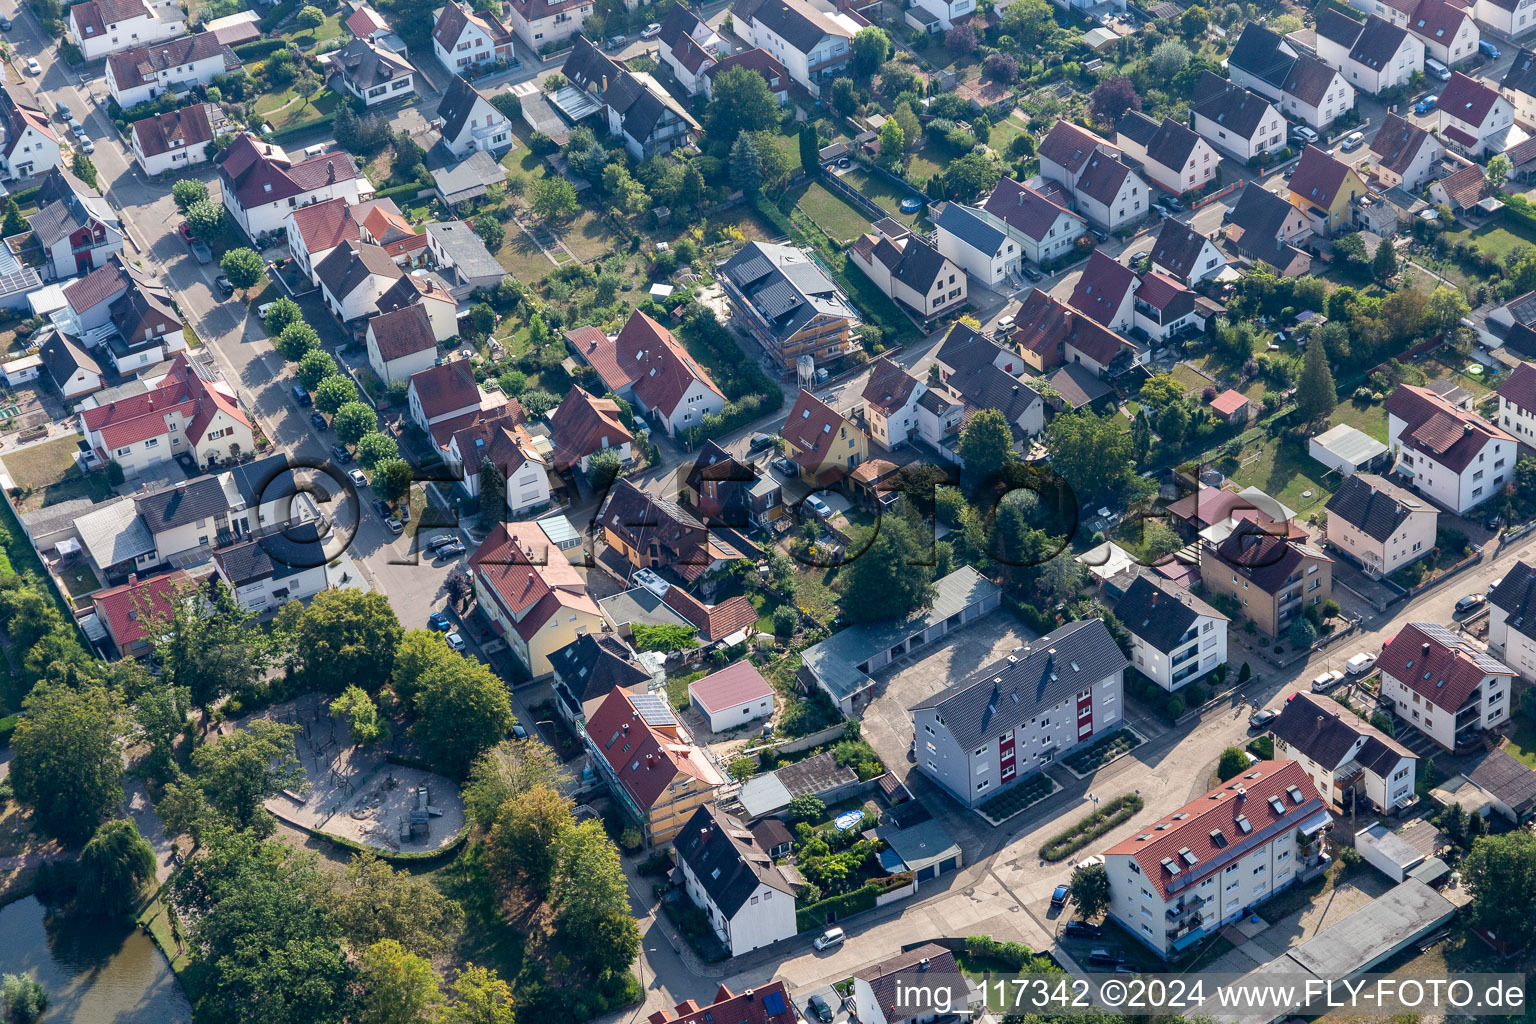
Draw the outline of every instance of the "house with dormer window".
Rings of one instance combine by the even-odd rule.
[[[1400,385],[1382,405],[1388,415],[1388,444],[1397,459],[1396,472],[1411,481],[1414,491],[1459,516],[1502,493],[1503,485],[1513,478],[1519,443],[1514,436],[1426,387]]]
[[[514,655],[534,679],[544,678],[552,671],[550,655],[586,634],[600,634],[606,625],[600,609],[588,591],[585,579],[534,522],[497,523],[470,558],[471,575],[478,606],[490,624],[491,630],[507,642]]]
[[[1483,734],[1506,721],[1511,713],[1511,682],[1517,672],[1493,656],[1477,641],[1438,624],[1411,622],[1384,643],[1376,666],[1381,670],[1381,698],[1391,705],[1396,716],[1451,753],[1473,746],[1480,747]]]
[[[833,486],[868,457],[867,438],[862,429],[807,390],[802,389],[779,435],[787,442],[786,454],[795,463],[804,482],[817,487]]]
[[[86,61],[94,61],[112,53],[171,40],[186,34],[185,15],[175,0],[87,0],[67,8],[66,36],[79,50]]]
[[[1178,195],[1202,188],[1214,180],[1220,163],[1220,156],[1206,140],[1187,126],[1166,117],[1159,123],[1137,111],[1132,111],[1122,119],[1117,129],[1117,141],[1124,152],[1140,162],[1147,178],[1165,191]]]
[[[1502,152],[1511,145],[1523,139],[1524,133],[1515,131],[1513,106],[1494,87],[1456,71],[1444,88],[1437,106],[1439,133],[1450,146],[1473,160],[1481,160],[1484,156]]]
[[[280,148],[247,132],[236,136],[232,144],[216,157],[223,204],[241,230],[251,239],[283,228],[283,221],[292,210],[340,196],[352,205],[371,197],[373,188],[358,172],[351,157],[338,149],[296,162]]]
[[[54,167],[39,190],[39,210],[27,220],[43,250],[49,275],[58,280],[105,266],[107,259],[124,248],[121,218],[98,192],[61,167]]]
[[[59,166],[62,158],[59,139],[37,102],[37,98],[19,84],[0,86],[0,119],[4,132],[0,145],[0,174],[7,178],[24,179]]]
[[[1245,161],[1265,153],[1278,151],[1286,145],[1287,125],[1278,108],[1268,99],[1207,70],[1197,85],[1191,111],[1193,128],[1212,145]]]
[[[510,60],[514,55],[512,34],[494,13],[478,11],[456,0],[451,0],[448,4],[434,12],[433,51],[441,65],[451,73],[456,74],[485,63]]]
[[[497,155],[512,147],[511,125],[507,118],[461,76],[456,75],[445,92],[438,109],[438,118],[442,121],[441,143],[454,157],[463,157],[478,150]]]
[[[233,124],[220,106],[212,103],[196,103],[134,122],[130,126],[130,137],[133,154],[146,175],[153,176],[175,172],[180,173],[193,166],[208,162],[210,145],[215,139],[234,131]]]
[[[237,70],[242,66],[238,57],[211,32],[202,32],[152,45],[145,45],[110,55],[107,60],[106,79],[110,93],[124,111],[169,92],[177,92],[210,83],[215,76]]]
[[[1142,220],[1149,212],[1151,196],[1145,181],[1122,161],[1122,151],[1088,129],[1060,119],[1040,142],[1037,151],[1040,161],[1041,176],[1048,182],[1057,182],[1070,193],[1076,210],[1105,229],[1113,231],[1130,222]]]
[[[1423,71],[1425,44],[1405,28],[1373,15],[1367,17],[1363,22],[1335,8],[1329,8],[1319,13],[1316,32],[1318,58],[1342,73],[1352,86],[1371,95],[1407,85],[1414,75]]]

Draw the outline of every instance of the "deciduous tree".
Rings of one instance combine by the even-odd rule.
[[[1134,473],[1129,426],[1123,417],[1099,417],[1086,410],[1080,412],[1057,414],[1045,433],[1045,444],[1051,455],[1051,466],[1072,488],[1080,507],[1125,489]]]
[[[410,464],[401,458],[392,458],[381,461],[374,466],[373,485],[385,500],[391,502],[399,501],[407,496],[416,473]]]
[[[510,798],[501,806],[487,837],[487,852],[497,874],[522,886],[539,900],[547,896],[559,849],[564,841],[565,832],[574,826],[572,801],[545,785],[539,786]]]
[[[428,959],[410,952],[394,939],[384,939],[366,948],[360,955],[358,968],[361,992],[357,1008],[357,1024],[434,1024],[438,1019],[443,1000],[439,979]]]
[[[377,430],[370,429],[358,439],[356,447],[357,462],[365,469],[371,470],[384,461],[398,458],[399,453],[398,444],[392,437]]]
[[[255,616],[244,608],[220,579],[212,578],[206,585],[185,587],[165,608],[146,608],[139,611],[145,623],[146,636],[163,668],[163,677],[172,685],[186,689],[194,706],[205,713],[221,698],[253,683],[267,667],[275,650],[267,634],[255,626]]]
[[[1466,886],[1473,896],[1471,907],[1472,922],[1517,950],[1525,948],[1531,941],[1530,914],[1530,894],[1536,891],[1536,836],[1523,829],[1497,836],[1484,835],[1475,839],[1462,868]]]
[[[414,955],[429,956],[442,952],[454,942],[464,925],[463,909],[433,885],[429,878],[394,867],[369,850],[357,854],[348,865],[345,876],[337,888],[335,912],[346,939],[353,948],[369,947],[387,939],[394,940]]]
[[[1220,782],[1225,782],[1243,773],[1248,767],[1249,763],[1242,748],[1230,746],[1222,750],[1219,758],[1217,768],[1217,775]]]
[[[331,702],[330,711],[333,717],[344,719],[347,723],[352,744],[362,746],[374,745],[389,734],[388,723],[380,715],[377,707],[367,691],[356,685],[347,687],[338,698]]]
[[[11,741],[10,779],[17,799],[32,807],[38,826],[45,832],[71,843],[85,840],[122,801],[121,741],[124,727],[123,708],[119,696],[101,686],[89,685],[77,690],[65,684],[42,681],[28,695]]]
[[[306,352],[299,362],[297,368],[297,375],[300,385],[309,391],[314,392],[322,381],[337,373],[337,365],[334,358],[325,350],[316,348]]]
[[[264,801],[285,789],[303,787],[307,778],[295,753],[294,740],[298,727],[262,719],[254,719],[216,742],[199,746],[193,753],[194,777],[214,810],[233,827],[265,837],[275,829],[275,820],[264,806]]]
[[[1012,432],[1002,412],[995,409],[983,409],[972,418],[962,432],[959,444],[959,453],[964,461],[965,472],[974,484],[986,480],[1016,458]]]
[[[875,72],[891,55],[893,48],[889,35],[882,29],[874,26],[869,26],[858,31],[851,40],[852,61],[855,74],[865,78],[871,77]]]
[[[289,325],[302,321],[303,312],[300,306],[292,299],[285,296],[274,301],[268,310],[263,322],[264,327],[270,337],[279,337]]]
[[[715,77],[711,90],[712,98],[705,111],[703,121],[707,139],[727,148],[733,145],[739,133],[760,131],[777,125],[781,110],[762,76],[749,68],[738,66],[730,68]]]
[[[511,987],[492,970],[469,963],[450,985],[454,998],[441,1015],[442,1024],[516,1024]]]
[[[592,969],[603,972],[627,969],[639,951],[639,933],[628,903],[628,892],[617,849],[598,821],[589,819],[565,831],[559,848],[549,901],[556,911],[556,920],[578,959]]]
[[[226,251],[220,261],[220,268],[235,288],[244,290],[252,287],[262,280],[265,272],[265,265],[260,255],[248,247],[237,247]]]
[[[529,190],[531,211],[540,219],[551,222],[558,222],[573,216],[579,208],[576,192],[570,182],[561,177],[552,176],[536,180]]]
[[[415,703],[416,717],[410,733],[435,769],[454,778],[462,778],[481,752],[493,746],[509,732],[514,722],[506,687],[496,675],[477,659],[457,657],[444,664],[433,666],[419,679]]]
[[[277,338],[274,344],[280,355],[288,362],[297,363],[310,351],[320,346],[319,337],[314,328],[302,321],[296,321],[285,327]]]
[[[932,553],[907,520],[899,516],[887,516],[881,521],[877,534],[864,550],[842,567],[839,580],[842,590],[838,605],[853,622],[871,622],[900,618],[930,605],[934,597],[933,572]],[[862,540],[850,547],[850,553],[862,546]]]
[[[153,849],[140,833],[133,819],[119,818],[102,824],[81,852],[77,889],[77,905],[89,912],[103,916],[119,916],[133,907],[144,884],[155,875],[156,861]]]
[[[332,422],[332,426],[339,441],[344,444],[357,444],[368,432],[376,430],[377,418],[372,407],[361,401],[352,401],[344,404],[337,410]]]
[[[177,207],[183,214],[195,203],[208,200],[210,196],[206,185],[197,179],[189,178],[184,178],[175,182],[172,187],[172,195]]]
[[[215,238],[223,231],[226,215],[224,207],[209,200],[203,199],[192,203],[184,212],[184,217],[190,231],[194,237],[207,241]]]
[[[1107,910],[1110,903],[1110,880],[1102,862],[1077,867],[1071,876],[1070,885],[1071,898],[1083,918],[1091,921]]]
[[[353,588],[330,588],[318,593],[308,607],[280,622],[289,633],[307,684],[336,695],[353,682],[376,690],[390,674],[403,631],[387,597],[375,591],[364,592]]]

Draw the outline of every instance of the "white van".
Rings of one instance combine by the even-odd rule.
[[[305,148],[304,153],[306,159],[311,159],[320,156],[325,150],[324,144],[317,144]]]
[[[844,930],[840,927],[831,927],[824,932],[813,941],[814,948],[818,951],[823,951],[843,943],[846,937]]]
[[[1353,676],[1361,675],[1370,670],[1377,663],[1377,654],[1362,652],[1350,657],[1346,663],[1346,671]]]
[[[1442,63],[1431,58],[1426,58],[1424,64],[1424,69],[1425,73],[1442,82],[1451,80],[1451,72],[1449,68]]]

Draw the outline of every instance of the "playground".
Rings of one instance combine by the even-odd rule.
[[[305,793],[285,791],[266,801],[267,810],[292,825],[383,850],[404,853],[430,852],[450,845],[465,827],[465,813],[458,786],[447,777],[389,762],[382,752],[352,746],[347,724],[332,717],[322,696],[309,693],[256,716],[296,726],[295,749],[309,782]]]

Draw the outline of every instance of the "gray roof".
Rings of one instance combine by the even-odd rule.
[[[1273,107],[1270,101],[1207,70],[1196,87],[1193,112],[1237,133],[1244,139],[1251,139],[1265,115]]]
[[[487,249],[483,241],[475,234],[467,223],[456,220],[426,225],[427,233],[453,264],[450,272],[466,283],[476,279],[506,276],[507,272]]]
[[[857,321],[858,317],[842,293],[805,251],[794,247],[753,241],[745,246],[734,256],[721,265],[721,272],[758,310],[769,323],[779,338],[787,338],[797,333],[820,315]]]
[[[310,522],[288,528],[284,531],[216,550],[212,554],[232,584],[237,587],[262,580],[281,580],[328,562],[317,524]]]
[[[337,300],[343,300],[372,276],[384,277],[394,281],[403,275],[400,268],[382,247],[361,241],[348,241],[335,247],[314,269],[321,282]]]
[[[935,710],[959,746],[969,747],[985,735],[1007,731],[1108,677],[1122,671],[1129,663],[1102,620],[1095,618],[1069,623],[1016,650],[1007,657],[911,706],[910,711]]]
[[[1536,98],[1536,53],[1527,48],[1521,48],[1516,54],[1501,83],[1501,89],[1523,93]]]
[[[44,536],[58,532],[70,526],[78,519],[92,510],[96,503],[90,498],[73,498],[21,515],[21,521],[31,536]]]
[[[931,818],[904,829],[890,826],[882,826],[875,831],[880,839],[884,840],[901,860],[907,870],[916,871],[960,854],[960,848],[936,818]]]
[[[793,895],[793,888],[772,862],[766,851],[759,847],[752,832],[739,821],[709,806],[700,806],[675,838],[674,846],[680,864],[686,864],[717,908],[728,917],[733,917],[763,884],[788,895]]]
[[[1536,771],[1500,748],[1488,753],[1472,770],[1464,773],[1469,780],[1511,808],[1517,816],[1523,816],[1536,807]]]
[[[928,610],[915,613],[904,620],[854,625],[805,650],[802,654],[802,664],[840,701],[867,683],[867,676],[854,667],[905,639],[997,594],[999,589],[970,566],[963,566],[935,583],[935,600]]]
[[[1435,507],[1400,487],[1375,474],[1356,474],[1345,479],[1338,490],[1325,505],[1326,509],[1378,541],[1387,541],[1411,515],[1417,512],[1436,512]]]
[[[553,652],[549,658],[552,670],[559,676],[562,683],[579,704],[609,694],[615,686],[625,689],[650,682],[650,672],[636,660],[634,653],[623,641],[613,634],[584,634],[571,643]]]
[[[610,621],[616,624],[679,626],[692,629],[692,624],[680,615],[651,591],[643,587],[635,587],[627,591],[599,600],[598,604]]]
[[[483,192],[486,186],[499,183],[506,179],[506,175],[500,164],[486,151],[476,150],[466,158],[450,165],[431,171],[435,186],[447,201],[454,202],[456,197],[478,189]]]
[[[69,381],[77,370],[85,370],[100,377],[101,369],[94,359],[60,332],[54,331],[41,346],[39,353],[55,384],[61,388],[65,382]]]
[[[1376,822],[1356,835],[1356,847],[1363,843],[1372,846],[1383,856],[1404,871],[1412,868],[1425,860],[1425,855],[1413,845],[1391,831],[1382,822]]]
[[[1387,446],[1354,427],[1347,424],[1340,424],[1311,439],[1332,454],[1354,466],[1362,466],[1388,451]]]
[[[1409,938],[1453,916],[1456,909],[1447,899],[1417,880],[1408,880],[1336,924],[1289,951],[1288,957],[1322,978],[1341,978],[1369,968]]]
[[[228,503],[219,480],[213,476],[205,476],[134,498],[138,513],[152,532],[171,529],[197,521],[222,515],[228,511]]]
[[[1282,41],[1279,35],[1256,22],[1248,22],[1228,58],[1229,67],[1240,69],[1268,83],[1276,88],[1282,88],[1296,58]]]
[[[1154,245],[1151,260],[1154,265],[1165,267],[1173,274],[1186,280],[1199,268],[1195,265],[1208,239],[1193,228],[1172,218],[1168,218],[1164,222]]]
[[[478,101],[490,102],[460,75],[455,75],[444,93],[436,114],[444,122],[441,131],[443,140],[456,140],[462,131]]]
[[[1170,653],[1202,616],[1226,621],[1227,617],[1189,591],[1155,572],[1147,571],[1139,574],[1114,608],[1114,615],[1130,632],[1163,653]]]
[[[938,228],[959,238],[974,249],[992,256],[1000,251],[1006,239],[1005,233],[986,221],[979,211],[955,202],[946,203],[936,222]]]
[[[256,461],[239,463],[226,471],[248,506],[253,507],[259,502],[263,504],[296,494],[298,490],[287,455],[280,453]]]
[[[1536,639],[1536,568],[1522,559],[1506,572],[1499,585],[1488,597],[1490,604],[1506,613],[1506,622],[1509,628],[1522,635]]]
[[[1329,698],[1302,692],[1285,703],[1280,714],[1268,727],[1275,736],[1331,772],[1341,767],[1345,758],[1363,737],[1365,742],[1352,758],[1379,775],[1385,775],[1403,758],[1417,760],[1417,756],[1407,748],[1371,725],[1365,720],[1342,708]]]
[[[77,528],[87,552],[98,567],[104,570],[112,566],[131,561],[155,550],[154,540],[145,524],[138,516],[134,501],[130,498],[121,498],[103,504],[77,520]]]
[[[411,76],[413,68],[402,57],[383,47],[364,39],[355,39],[346,46],[332,54],[332,66],[357,89],[364,92],[377,86],[393,82],[396,78]]]
[[[835,25],[824,15],[801,0],[738,0],[734,8],[736,16],[753,21],[767,28],[803,53],[810,53],[822,39],[830,34],[848,38],[853,34]]]

